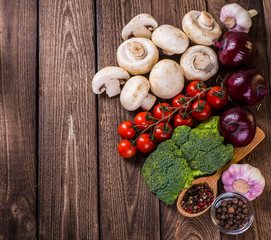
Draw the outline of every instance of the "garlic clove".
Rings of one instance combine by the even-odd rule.
[[[224,6],[221,10],[220,15],[220,19],[224,26],[228,29],[234,31],[245,32],[247,33],[252,25],[252,21],[251,18],[259,13],[254,9],[248,11],[239,5],[235,3],[231,3],[233,4],[228,4]]]

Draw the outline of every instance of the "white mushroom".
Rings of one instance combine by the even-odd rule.
[[[122,33],[122,37],[125,41],[126,40],[132,37],[141,37],[150,39],[151,37],[151,32],[158,27],[158,24],[152,16],[148,14],[144,13],[136,16],[123,28]]]
[[[160,61],[155,65],[150,73],[149,79],[151,87],[152,92],[158,97],[162,98],[163,99],[168,99],[172,98],[178,94],[183,90],[184,84],[184,76],[183,71],[179,64],[172,60],[166,59]]]
[[[218,62],[216,53],[209,47],[200,45],[196,45],[191,47],[187,49],[183,55],[181,57],[180,64],[184,72],[185,78],[189,80],[198,80],[205,81],[207,80],[216,74],[218,70]]]
[[[207,46],[210,46],[219,39],[222,33],[222,31],[220,27],[211,14],[210,14],[205,11],[201,11],[203,12],[193,10],[189,12],[183,17],[182,24],[183,31],[186,33],[190,40],[194,42],[195,43]]]
[[[117,59],[119,66],[125,69],[131,74],[136,75],[140,74],[144,74],[150,71],[155,63],[157,63],[159,57],[159,53],[157,48],[153,43],[151,40],[144,38],[133,38],[123,42],[119,47],[117,51]]]
[[[145,110],[150,110],[154,104],[156,100],[156,97],[148,93],[149,91],[150,85],[148,79],[143,76],[134,76],[127,81],[122,90],[120,96],[120,101],[123,107],[129,111],[133,111],[140,107],[140,106]]]
[[[120,84],[124,84],[126,80],[128,80],[130,77],[129,73],[125,70],[119,67],[110,66],[102,69],[98,72],[95,75],[92,81],[92,88],[94,93],[96,94],[100,94],[106,90],[106,94],[110,97],[117,95],[121,92],[120,85]]]
[[[152,35],[152,40],[156,45],[157,46],[162,49],[162,52],[167,55],[180,54],[184,52],[188,47],[189,45],[189,41],[187,37],[184,32],[183,32],[179,29],[170,25],[161,25],[155,30],[154,31]]]

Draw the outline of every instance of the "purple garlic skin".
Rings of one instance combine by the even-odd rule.
[[[265,186],[265,180],[260,171],[260,170],[248,164],[232,164],[222,175],[222,181],[224,185],[224,190],[227,192],[236,192],[241,194],[245,197],[250,201],[251,201],[257,197],[262,193]]]
[[[254,9],[248,11],[239,5],[235,3],[231,3],[233,4],[228,4],[222,7],[220,14],[220,20],[226,28],[230,30],[231,31],[244,32],[248,33],[251,26],[252,26],[252,22],[251,18],[259,13]]]

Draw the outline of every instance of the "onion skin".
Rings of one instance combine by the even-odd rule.
[[[243,147],[249,144],[253,139],[255,135],[256,131],[256,126],[255,117],[253,113],[248,109],[240,107],[234,107],[227,109],[222,115],[220,119],[219,128],[221,134],[225,139],[228,143],[232,144],[235,147]]]
[[[219,48],[218,53],[218,57],[221,63],[226,67],[238,67],[243,66],[252,62],[257,55],[257,50],[255,45],[248,34],[243,32],[239,32],[227,31],[222,37],[221,41],[220,42],[216,42],[215,41],[214,46]]]
[[[256,104],[261,101],[268,92],[266,88],[266,82],[263,76],[257,69],[252,68],[250,69],[242,69],[235,72],[229,75],[224,81],[224,85],[228,93],[232,100],[238,104],[247,106],[251,106]]]

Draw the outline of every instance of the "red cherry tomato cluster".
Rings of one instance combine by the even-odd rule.
[[[193,118],[199,121],[203,121],[209,118],[210,114],[211,116],[212,109],[220,109],[226,106],[226,105],[228,101],[228,95],[224,88],[216,86],[211,88],[210,90],[206,91],[207,87],[206,86],[203,82],[199,81],[193,81],[187,86],[186,90],[187,96],[191,97],[192,98],[197,96],[198,94],[198,99],[195,99],[191,106],[191,110],[190,112]],[[202,93],[200,92],[205,91]]]
[[[186,87],[186,95],[181,94],[173,98],[170,104],[165,102],[157,104],[153,109],[152,113],[150,112],[140,112],[135,116],[134,121],[126,121],[120,124],[118,130],[119,134],[123,139],[118,146],[118,152],[122,157],[127,158],[134,156],[137,150],[143,153],[149,153],[153,151],[158,143],[165,141],[171,138],[173,132],[173,128],[184,125],[191,127],[193,126],[193,119],[200,121],[206,120],[211,114],[212,108],[217,109],[223,108],[227,104],[228,98],[227,92],[219,87],[212,87],[209,91],[203,82],[197,81],[193,81]]]

